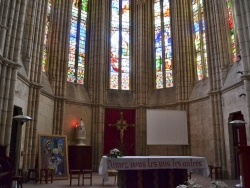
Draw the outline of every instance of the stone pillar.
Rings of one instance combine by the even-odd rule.
[[[246,92],[247,105],[248,115],[248,119],[250,119],[250,75],[249,71],[250,67],[250,17],[249,19],[250,13],[250,2],[246,0],[235,0],[236,15],[237,21],[237,29],[239,36],[239,42],[240,48],[241,60],[243,67],[243,73],[242,78],[244,81],[245,88]],[[250,125],[248,124],[246,125],[246,129],[247,137],[249,137],[250,135]]]
[[[8,18],[9,13],[11,10],[10,5],[11,1],[7,0],[2,0],[0,4],[0,37],[1,35],[0,40],[0,55],[2,55],[4,50],[4,45],[5,43],[7,30],[9,25]]]
[[[136,133],[136,155],[147,155],[146,124],[146,108],[150,98],[149,92],[150,88],[155,87],[155,83],[153,86],[151,81],[154,80],[152,72],[153,68],[153,55],[152,53],[153,45],[152,41],[154,40],[153,35],[153,24],[152,20],[153,16],[152,13],[153,5],[153,1],[142,1],[140,2],[132,1],[131,9],[132,15],[132,25],[133,31],[131,32],[133,40],[132,47],[132,59],[131,68],[135,73],[131,75],[133,81],[131,90],[135,92],[135,103],[137,107],[136,112],[136,127],[135,125]]]
[[[90,20],[91,24],[89,28],[89,44],[88,69],[86,77],[86,82],[85,87],[88,88],[90,97],[92,104],[92,115],[91,120],[92,124],[91,131],[91,144],[93,147],[93,153],[96,153],[93,157],[93,169],[98,169],[100,160],[103,154],[104,127],[105,96],[107,97],[105,92],[108,87],[108,82],[109,74],[107,68],[109,64],[109,45],[110,39],[106,36],[109,36],[109,29],[110,7],[110,1],[101,0],[99,1],[91,1],[90,8]]]
[[[193,56],[192,36],[194,35],[190,32],[192,23],[191,24],[190,16],[191,12],[189,10],[191,10],[190,4],[192,3],[188,0],[183,0],[179,1],[172,1],[171,6],[172,29],[173,41],[175,51],[173,61],[175,66],[175,70],[173,74],[177,76],[174,77],[174,82],[176,89],[177,97],[177,101],[181,102],[186,101],[189,97],[193,87],[194,77],[195,72],[193,67],[195,67],[193,64],[194,61],[192,56]],[[188,10],[186,7],[190,7]],[[183,110],[187,108],[185,108],[185,106]]]

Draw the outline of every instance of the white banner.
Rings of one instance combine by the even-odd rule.
[[[128,156],[117,158],[109,158],[105,156],[103,156],[100,163],[99,168],[99,174],[104,176],[105,178],[106,176],[107,170],[135,170],[156,169],[186,169],[193,172],[198,171],[196,172],[200,171],[204,176],[208,176],[209,174],[209,170],[206,159],[204,157],[186,156]]]

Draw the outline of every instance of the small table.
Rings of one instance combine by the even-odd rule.
[[[186,156],[126,156],[118,158],[110,158],[103,156],[100,162],[99,169],[99,174],[103,177],[104,181],[108,181],[108,170],[118,170],[118,187],[131,187],[131,183],[133,183],[133,187],[146,187],[150,185],[152,187],[156,187],[162,185],[169,187],[174,187],[187,181],[187,171],[202,174],[207,177],[209,174],[209,170],[206,159],[204,157]]]

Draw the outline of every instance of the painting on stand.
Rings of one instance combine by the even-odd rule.
[[[38,165],[39,169],[49,168],[50,169],[54,169],[54,179],[68,179],[68,159],[67,142],[67,138],[66,136],[56,135],[39,135],[39,140],[38,147],[39,145],[38,154]]]

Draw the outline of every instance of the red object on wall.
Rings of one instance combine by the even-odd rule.
[[[105,114],[104,133],[104,155],[107,155],[110,151],[111,150],[115,148],[122,150],[123,154],[127,156],[133,156],[135,155],[135,109],[105,109]],[[114,126],[109,126],[112,125],[117,124],[117,121],[120,120],[121,116],[120,115],[122,111],[123,113],[123,118],[126,123],[131,125],[134,124],[134,126],[129,126],[128,125],[127,130],[124,131],[123,144],[122,148],[121,149],[120,136],[120,131]]]

